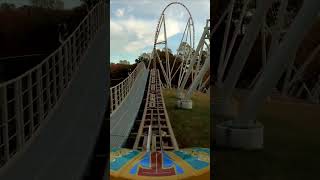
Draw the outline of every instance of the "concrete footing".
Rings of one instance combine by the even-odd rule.
[[[177,102],[177,107],[183,109],[192,109],[192,100],[186,99],[179,99]]]
[[[184,97],[184,93],[183,93],[179,91],[177,91],[176,96],[178,99],[183,99]]]
[[[215,126],[217,127],[216,128],[216,142],[218,146],[225,147],[237,148],[238,149],[253,150],[262,149],[263,147],[263,125],[260,123],[258,123],[254,126],[253,126],[246,128],[241,128],[233,127],[231,121],[225,121]]]

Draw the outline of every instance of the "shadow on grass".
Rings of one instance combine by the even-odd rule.
[[[231,180],[235,179],[242,180],[284,180],[319,179],[319,170],[318,166],[320,159],[320,143],[318,137],[320,137],[320,106],[300,103],[292,103],[281,101],[275,101],[271,100],[264,105],[257,118],[257,120],[263,123],[264,127],[264,149],[259,151],[248,151],[217,147],[213,149],[214,153],[214,160],[215,178],[221,180]]]

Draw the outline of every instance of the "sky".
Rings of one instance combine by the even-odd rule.
[[[0,3],[6,2],[8,3],[12,3],[16,5],[16,6],[29,5],[30,0],[0,0]],[[72,8],[81,4],[81,1],[79,0],[63,0],[64,4],[64,7],[67,8]]]
[[[162,11],[169,3],[173,2],[173,0],[110,0],[111,5],[110,10],[110,62],[119,62],[119,60],[129,60],[131,64],[144,52],[149,53],[152,51],[156,27]],[[168,41],[168,47],[175,53],[181,40],[189,15],[187,11],[180,5],[173,4],[165,10],[165,18]],[[195,48],[202,34],[206,21],[210,16],[210,0],[174,0],[184,4],[189,10],[193,18],[195,30]]]

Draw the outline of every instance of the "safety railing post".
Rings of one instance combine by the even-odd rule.
[[[45,65],[46,75],[45,73],[46,79],[45,78],[46,82],[46,87],[44,87],[46,90],[45,89],[46,93],[45,91],[47,98],[47,104],[48,102],[47,106],[49,110],[52,104],[51,99],[51,94],[50,83],[49,68],[49,64],[47,60],[44,64]]]
[[[112,87],[110,90],[110,110],[111,108],[110,112],[113,112],[114,108],[113,109],[114,105],[114,104],[113,90],[114,90]]]
[[[72,38],[72,42],[73,54],[73,59],[72,57],[73,61],[72,59],[73,63],[73,71],[75,72],[77,70],[78,66],[77,60],[77,56],[76,41],[76,36],[75,34]]]
[[[57,81],[56,77],[57,79],[56,64],[56,56],[53,56],[52,59],[52,71],[53,85],[52,89],[53,95],[53,103],[54,105],[57,101]]]
[[[59,48],[58,53],[58,61],[57,59],[58,63],[57,61],[59,68],[59,83],[58,81],[59,85],[58,85],[59,87],[59,96],[60,96],[64,88],[64,82],[63,84],[64,79],[63,74],[63,59],[62,52],[62,48]]]
[[[69,70],[70,78],[69,80],[72,78],[74,70],[73,57],[73,48],[72,39],[74,38],[70,37],[67,43],[68,45],[68,53],[69,57],[68,58],[69,64],[68,68]]]
[[[128,93],[128,86],[129,88],[128,83],[128,79],[126,79],[125,82],[125,93],[126,97]]]
[[[121,88],[120,90],[120,85],[121,84],[117,85],[117,101],[118,99],[117,106],[119,107],[121,100],[121,93],[120,95],[121,91],[120,92]]]
[[[38,99],[37,103],[39,114],[39,123],[41,123],[43,121],[44,117],[43,95],[43,89],[41,77],[42,72],[41,68],[37,69],[36,70],[36,83]]]
[[[83,30],[83,25],[82,23],[79,27],[78,42],[79,55],[82,56],[83,54],[83,33],[84,35]]]
[[[98,26],[99,25],[98,18],[98,8],[96,8],[95,12],[94,10],[95,22],[96,20],[95,28],[95,32],[97,32]]]
[[[19,81],[14,82],[14,89],[15,107],[15,111],[14,113],[16,117],[15,119],[16,123],[17,143],[17,150],[19,150],[22,148],[24,141],[23,120],[22,107],[22,103],[21,86],[21,79],[17,80]]]
[[[33,98],[34,100],[32,90],[33,89],[32,84],[32,78],[31,74],[28,74],[27,79],[28,77],[28,93],[29,109],[29,113],[30,129],[30,138],[32,137],[34,130],[34,123],[33,119],[34,115],[34,112],[33,103],[34,105]]]
[[[66,86],[68,86],[69,78],[70,78],[68,68],[68,62],[69,64],[68,59],[69,61],[68,53],[69,55],[68,50],[68,43],[66,42],[63,47],[64,49],[64,64],[65,78],[65,82]]]
[[[125,84],[121,83],[121,101],[123,101],[125,97],[124,88],[123,84],[124,85]]]
[[[115,109],[117,109],[118,105],[118,95],[116,94],[118,94],[117,90],[118,92],[117,87],[116,85],[114,89],[116,91],[114,92],[115,96],[114,99],[115,97]]]
[[[92,16],[91,13],[88,17],[89,31],[89,33],[88,33],[90,37],[90,39],[91,41],[93,37],[92,24]]]
[[[0,105],[1,109],[0,114],[1,119],[0,122],[0,127],[2,134],[1,134],[3,142],[0,145],[0,150],[2,147],[3,151],[3,159],[4,163],[8,161],[9,159],[9,147],[8,128],[8,114],[7,103],[8,105],[7,98],[7,88],[8,87],[4,86],[0,88]]]

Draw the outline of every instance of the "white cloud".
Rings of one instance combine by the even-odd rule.
[[[125,9],[123,8],[119,8],[121,9],[117,9],[116,14],[117,17],[121,17],[124,16]]]
[[[111,48],[111,57],[118,57],[123,56],[136,58],[146,49],[151,49],[145,47],[152,47],[154,42],[154,37],[156,28],[161,12],[167,4],[173,0],[156,1],[144,0],[135,1],[127,0],[111,0],[114,5],[110,6],[114,13],[112,13],[110,22]],[[189,15],[185,9],[178,5],[173,5],[168,8],[165,13],[166,19],[167,38],[172,37],[184,31]],[[188,7],[193,17],[196,34],[196,45],[197,43],[197,37],[201,35],[206,20],[209,16],[209,0],[185,1],[179,0]],[[158,41],[164,41],[164,33],[162,27]],[[169,39],[169,45],[172,44]]]
[[[181,11],[178,17],[181,19],[184,18],[185,14],[183,11]]]
[[[129,13],[133,11],[134,9],[134,7],[130,6],[128,6],[127,12]]]
[[[183,26],[181,22],[175,19],[170,18],[166,18],[165,21],[166,27],[166,31],[167,39],[177,34],[182,31],[183,31],[182,26]],[[164,28],[163,28],[164,26],[162,25],[159,36],[158,41],[164,41],[165,39],[164,32]]]
[[[123,27],[119,24],[111,20],[110,23],[110,28],[111,34],[114,33],[123,31]]]
[[[152,2],[149,0],[143,0],[143,2],[142,0],[143,4],[150,4]]]
[[[129,44],[127,44],[124,48],[125,51],[129,52],[133,52],[140,51],[144,48],[146,44],[144,42],[138,41],[131,41],[133,42],[129,42]]]
[[[131,17],[127,19],[110,20],[111,40],[111,44],[112,50],[124,51],[129,52],[139,52],[147,46],[153,45],[156,26],[157,24],[157,20],[146,20],[138,19]],[[171,37],[182,31],[182,24],[176,20],[168,18],[166,21],[167,39]],[[164,41],[164,33],[163,28],[160,32],[158,41]],[[124,43],[122,47],[116,45],[124,41],[124,39],[129,40]],[[117,47],[115,50],[113,47]]]

